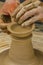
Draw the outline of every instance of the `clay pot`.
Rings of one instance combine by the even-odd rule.
[[[32,34],[32,30],[33,31],[35,26],[33,25],[28,26],[30,27],[22,27],[22,26],[15,23],[13,23],[8,26],[8,30],[11,32],[12,36],[17,37],[26,37]]]
[[[43,65],[43,61],[42,61],[43,59],[42,60],[43,57],[42,54],[39,53],[39,51],[37,53],[36,52],[34,53],[33,46],[32,46],[32,31],[34,29],[34,25],[31,25],[30,27],[27,28],[22,28],[22,29],[20,29],[21,27],[19,28],[19,25],[13,23],[13,24],[10,24],[10,26],[7,27],[9,31],[11,32],[12,35],[12,44],[11,44],[11,47],[10,50],[8,52],[6,51],[6,53],[3,53],[1,54],[1,60],[3,60],[3,64],[2,64],[2,62],[1,62],[1,65]],[[18,27],[16,28],[16,27]],[[23,32],[23,31],[25,31]],[[24,29],[25,29],[25,30]],[[38,54],[38,55],[37,55]],[[3,56],[4,56],[4,57]],[[41,56],[42,56],[42,57]],[[3,57],[3,58],[2,57]]]
[[[31,40],[32,36],[32,30],[34,29],[34,25],[30,25],[29,27],[24,28],[16,24],[10,24],[12,25],[8,26],[8,30],[12,33],[12,41],[11,48],[9,52],[9,56],[15,63],[15,64],[19,65],[18,64],[26,65],[24,64],[28,65],[26,64],[31,64],[32,63],[33,65],[37,63],[37,65],[38,65],[37,61],[35,60],[37,60],[34,54],[34,51],[32,45],[32,38]],[[33,60],[35,62],[32,62]]]

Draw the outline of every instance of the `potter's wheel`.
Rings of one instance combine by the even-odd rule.
[[[0,54],[0,65],[19,65],[14,62],[8,57],[8,52],[9,52],[9,50],[6,51]],[[35,54],[38,59],[37,61],[39,61],[38,65],[43,65],[43,53],[41,51],[35,50]],[[35,64],[29,64],[29,65],[35,65]],[[24,65],[24,64],[21,64],[21,65]],[[28,65],[28,64],[25,64],[25,65]],[[33,62],[33,61],[32,61]],[[5,63],[5,64],[4,64]],[[20,65],[20,64],[19,64]],[[37,64],[36,64],[37,65]]]

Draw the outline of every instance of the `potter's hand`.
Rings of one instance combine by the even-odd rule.
[[[20,25],[22,22],[22,26],[26,26],[31,24],[38,20],[41,20],[43,17],[43,6],[37,6],[42,2],[39,1],[37,1],[33,3],[27,2],[26,2],[24,6],[24,3],[19,6],[18,9],[15,10],[13,14],[14,14],[14,17],[16,14],[16,19]],[[29,3],[31,4],[28,4]],[[26,6],[26,4],[27,4],[27,5]],[[23,22],[24,22],[24,23],[23,24]]]
[[[6,0],[0,11],[0,13],[4,14],[5,15],[11,14],[17,6],[18,6],[19,2],[14,0]]]
[[[2,19],[0,19],[0,28],[5,28],[11,23],[4,23]]]
[[[23,23],[22,24],[22,26],[27,26],[39,20],[41,23],[43,20],[42,21],[43,17],[43,6],[41,7],[42,6],[38,6],[38,7],[26,12],[19,20],[20,21],[24,22],[23,21],[25,20],[26,20],[26,21]],[[30,17],[32,18],[29,19],[28,18]],[[27,19],[28,19],[27,21],[26,18]]]
[[[16,8],[19,4],[19,1],[17,0],[6,0],[0,11],[0,27],[7,27],[8,24],[11,24],[9,23],[4,23],[5,20],[3,21],[4,18],[3,15],[7,15],[5,16],[10,15],[10,17],[12,13]],[[7,17],[6,16],[6,18],[7,18]],[[8,18],[9,18],[9,17],[8,16]],[[6,22],[7,22],[7,21],[6,20]]]

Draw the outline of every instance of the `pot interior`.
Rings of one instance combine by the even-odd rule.
[[[18,33],[19,34],[23,33],[30,32],[30,30],[31,30],[33,25],[31,25],[27,27],[22,27],[21,25],[13,24],[13,26],[12,24],[10,28],[13,33]]]

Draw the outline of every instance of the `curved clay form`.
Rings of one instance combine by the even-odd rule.
[[[21,34],[18,36],[18,34],[16,33],[17,35],[15,35],[15,32],[17,32],[17,30],[21,33],[22,32],[23,32],[22,29],[19,29],[19,27],[18,28],[16,28],[17,30],[15,30],[15,26],[14,26],[15,24],[10,25],[10,27],[8,26],[8,30],[12,33],[12,44],[11,44],[11,47],[10,50],[8,52],[6,51],[6,53],[3,52],[0,56],[2,56],[1,62],[3,60],[3,63],[1,64],[0,65],[43,65],[43,54],[40,54],[39,51],[34,53],[33,47],[32,47],[32,39],[31,38],[32,38],[32,35],[31,34],[32,34],[32,30],[34,29],[32,28],[33,26],[27,27],[31,29],[28,29],[28,31],[29,33],[27,37],[27,33],[25,33],[25,32],[27,32],[26,30],[27,30],[26,27],[24,33],[26,34],[26,36],[24,35],[23,36],[20,36]],[[12,28],[14,26],[14,28]],[[22,31],[20,32],[20,30]],[[5,56],[3,57],[3,55]],[[31,31],[30,30],[31,30]],[[23,34],[23,33],[22,33]],[[31,34],[30,33],[31,33]]]
[[[13,36],[20,37],[24,37],[29,36],[32,32],[33,29],[34,31],[35,25],[34,24],[29,26],[30,27],[22,27],[22,26],[15,23],[13,23],[8,26],[8,30],[12,33]]]

